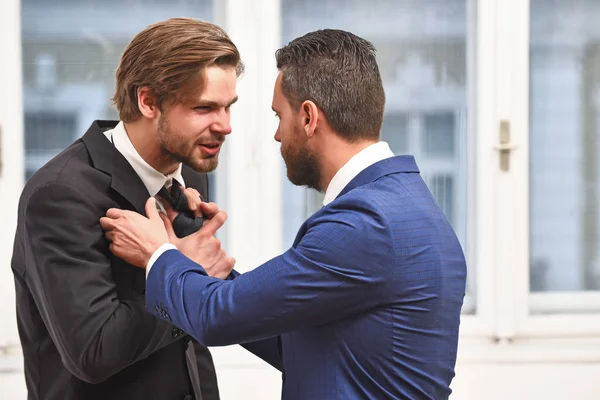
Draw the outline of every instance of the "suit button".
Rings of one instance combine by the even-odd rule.
[[[180,336],[185,333],[183,331],[177,328],[174,328],[172,331],[172,338],[176,338]]]

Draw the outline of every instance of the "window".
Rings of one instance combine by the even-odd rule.
[[[423,121],[423,143],[422,145],[424,153],[431,157],[441,158],[454,157],[456,152],[455,147],[455,125],[456,127],[454,113],[448,112],[446,113],[431,113],[424,116]]]
[[[67,147],[77,135],[76,128],[76,120],[74,115],[65,113],[60,114],[48,112],[41,112],[39,113],[27,113],[25,116],[25,149],[27,156],[25,171],[25,179],[28,180],[34,172],[46,163],[55,155]]]
[[[118,119],[118,115],[110,100],[114,91],[116,70],[120,56],[133,35],[152,23],[179,14],[206,20],[212,17],[212,1],[179,0],[175,2],[166,0],[132,0],[115,13],[114,8],[118,2],[112,1],[99,3],[90,1],[62,0],[58,2],[44,2],[37,0],[22,0],[23,103],[25,114],[25,173],[27,178],[46,162],[84,133],[94,119]]]
[[[381,135],[381,140],[386,141],[394,153],[398,155],[410,153],[409,117],[406,113],[397,112],[385,115]]]
[[[594,0],[579,1],[576,6],[565,0],[549,2],[532,0],[530,14],[529,149],[529,268],[530,309],[533,314],[584,313],[600,310],[600,302],[589,299],[600,299],[600,214],[599,210],[600,168],[598,153],[600,146],[600,96],[600,37],[595,16],[600,12],[600,5]]]

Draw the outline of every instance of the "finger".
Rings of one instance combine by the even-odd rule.
[[[211,236],[214,236],[217,231],[221,228],[227,219],[227,215],[224,211],[220,211],[211,218],[205,221],[202,228],[198,231]]]
[[[188,188],[183,191],[183,192],[186,197],[188,203],[188,207],[191,211],[195,211],[198,210],[201,204],[202,203],[200,194],[196,189],[192,188]]]
[[[214,276],[214,277],[222,279],[226,279],[230,274],[235,264],[235,259],[232,257],[222,257],[214,266],[213,271],[217,271]]]
[[[159,213],[169,237],[169,242],[173,243],[178,239],[174,231],[172,223],[168,216],[163,213]]]
[[[160,219],[158,210],[157,209],[156,199],[153,196],[149,197],[145,205],[145,207],[146,217],[151,220],[156,220]]]
[[[208,203],[203,202],[200,204],[200,208],[202,212],[207,218],[211,218],[220,211],[217,205],[218,204],[216,204],[212,202]]]
[[[114,232],[112,231],[106,231],[105,234],[106,239],[111,242],[113,242],[114,238]]]
[[[100,220],[100,224],[103,230],[111,230],[115,228],[116,226],[116,220],[113,219],[108,217],[101,217]]]
[[[164,203],[163,201],[163,206],[167,215],[167,216],[171,221],[175,221],[173,220],[180,214],[176,211],[175,211],[170,203],[165,201]]]
[[[124,210],[119,209],[115,208],[111,208],[107,211],[106,216],[106,217],[114,219],[116,219],[125,215],[126,211]]]
[[[233,268],[234,268],[236,263],[236,259],[233,257],[227,257],[227,261],[231,268],[230,273]]]

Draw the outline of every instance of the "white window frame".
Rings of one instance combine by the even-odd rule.
[[[473,314],[462,314],[461,319],[461,327],[460,336],[461,340],[486,339],[493,337],[495,299],[493,287],[493,275],[494,267],[490,249],[495,241],[492,219],[494,205],[493,198],[490,194],[493,184],[492,179],[493,167],[490,162],[490,155],[486,153],[491,146],[491,137],[480,133],[490,131],[494,109],[494,88],[493,81],[495,74],[494,49],[486,44],[495,41],[496,29],[494,10],[489,1],[468,0],[467,9],[467,122],[467,202],[469,206],[466,241],[469,247],[464,249],[469,268],[469,273],[476,276],[470,281],[475,283],[475,296],[464,300],[468,308],[474,307],[470,303],[474,301],[475,310]]]
[[[21,82],[21,57],[20,0],[4,0],[0,6],[0,53],[2,57],[0,64],[0,128],[1,132],[0,143],[1,147],[0,194],[2,194],[2,207],[0,207],[0,253],[1,257],[0,280],[0,319],[3,323],[0,329],[0,354],[10,353],[14,349],[20,347],[16,321],[14,279],[10,266],[10,261],[13,251],[13,245],[17,219],[17,210],[19,194],[23,184],[24,174],[23,116]]]

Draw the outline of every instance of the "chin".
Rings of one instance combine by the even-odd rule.
[[[191,163],[185,163],[190,167],[199,173],[208,173],[213,171],[217,168],[218,164],[218,158],[214,158],[195,160]]]
[[[293,175],[288,172],[287,177],[288,179],[293,185],[298,186],[304,186],[308,185],[303,181],[305,180],[301,179],[297,176]]]

